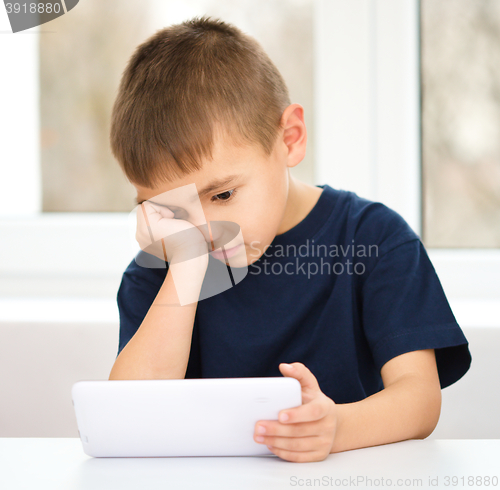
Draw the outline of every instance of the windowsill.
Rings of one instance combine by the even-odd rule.
[[[500,299],[462,299],[449,299],[450,305],[459,325],[463,328],[500,328]]]
[[[119,323],[119,317],[116,299],[100,298],[28,298],[17,297],[13,298],[0,298],[0,323],[14,322],[45,323],[61,322],[66,323]],[[450,299],[450,304],[460,327],[465,329],[472,328],[500,328],[500,299]]]
[[[103,298],[31,298],[13,297],[15,298],[0,298],[0,323],[14,322],[39,323],[119,323],[119,318],[116,300]]]

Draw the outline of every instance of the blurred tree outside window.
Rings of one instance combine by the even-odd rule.
[[[312,44],[313,0],[185,0],[181,3],[177,0],[84,0],[72,12],[55,20],[41,29],[40,40],[40,82],[42,193],[43,197],[42,212],[130,212],[134,207],[135,190],[123,174],[109,147],[110,116],[122,73],[130,57],[137,46],[161,28],[187,20],[195,16],[208,15],[233,24],[259,41],[282,74],[289,88],[292,103],[297,102],[304,107],[306,125],[308,129],[308,148],[306,158],[290,172],[298,178],[312,184],[314,155],[313,138],[313,59]]]
[[[427,247],[448,247],[487,248],[500,247],[500,0],[421,0],[422,143],[423,177],[423,239]]]

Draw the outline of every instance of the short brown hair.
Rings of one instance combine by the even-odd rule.
[[[112,112],[110,138],[111,150],[130,182],[153,189],[159,182],[171,180],[201,169],[200,158],[212,159],[214,141],[218,135],[227,136],[229,141],[238,146],[258,145],[268,157],[271,153],[281,126],[281,115],[290,102],[288,89],[279,71],[257,41],[237,28],[218,19],[203,16],[161,29],[135,49],[123,74]]]

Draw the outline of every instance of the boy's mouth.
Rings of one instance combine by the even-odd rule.
[[[220,260],[224,260],[233,256],[237,253],[243,244],[240,244],[230,249],[224,249],[224,252],[222,248],[221,248],[211,252],[210,253],[213,257]]]

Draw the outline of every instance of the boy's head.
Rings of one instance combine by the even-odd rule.
[[[241,227],[249,264],[258,259],[277,234],[284,232],[294,206],[289,201],[289,188],[293,181],[287,170],[303,160],[307,138],[300,104],[291,105],[286,85],[277,69],[258,43],[235,27],[221,21],[201,17],[160,30],[137,48],[124,71],[112,114],[110,141],[112,151],[128,179],[136,188],[138,201],[147,200],[173,189],[195,182],[204,216],[196,217],[185,203],[164,203],[181,219],[200,225],[208,221],[234,221]],[[215,181],[225,180],[230,176],[235,176],[234,180],[213,188],[207,195],[202,191]]]

